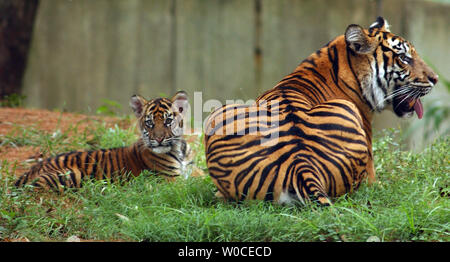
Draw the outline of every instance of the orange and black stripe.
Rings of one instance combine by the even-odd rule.
[[[173,177],[187,174],[192,163],[193,155],[188,145],[182,136],[182,118],[179,113],[180,109],[172,107],[173,103],[180,104],[178,100],[187,100],[186,92],[179,92],[172,100],[159,98],[148,101],[139,96],[133,96],[130,103],[138,119],[141,136],[136,143],[128,147],[94,150],[96,151],[80,151],[65,153],[47,159],[33,166],[30,170],[19,177],[15,183],[17,187],[29,184],[39,188],[52,189],[62,192],[66,188],[80,188],[84,179],[108,179],[112,181],[126,179],[129,175],[138,176],[145,170],[153,171],[157,174],[168,177]]]
[[[290,74],[285,77],[273,88],[260,95],[252,106],[226,105],[212,113],[207,120],[204,140],[209,173],[218,189],[218,195],[228,199],[240,200],[249,199],[273,200],[278,202],[309,201],[313,199],[324,205],[331,204],[329,197],[336,197],[355,190],[366,176],[370,182],[376,181],[373,161],[371,124],[373,113],[392,106],[398,116],[410,115],[414,110],[421,118],[420,97],[428,93],[438,78],[422,61],[409,42],[389,32],[387,22],[380,16],[368,31],[357,25],[350,25],[344,34],[331,41],[306,59]]]

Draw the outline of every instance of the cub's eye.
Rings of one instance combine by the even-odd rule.
[[[152,120],[149,119],[145,121],[145,125],[150,128],[153,128],[154,124]]]
[[[166,118],[165,123],[166,126],[168,126],[172,123],[173,119],[174,118]]]
[[[412,60],[412,59],[404,54],[400,54],[399,57],[400,61],[405,64],[410,64]]]

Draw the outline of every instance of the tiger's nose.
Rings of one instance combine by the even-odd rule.
[[[155,139],[153,140],[156,140],[160,145],[163,140],[164,140],[164,136],[157,136],[153,138]]]
[[[432,74],[434,75],[428,76],[428,80],[434,85],[438,82],[438,75],[436,74]]]

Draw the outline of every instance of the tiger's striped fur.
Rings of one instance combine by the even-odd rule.
[[[324,205],[331,204],[329,197],[336,197],[357,189],[363,179],[368,178],[370,184],[376,180],[373,160],[371,122],[373,113],[389,107],[399,116],[410,116],[414,110],[421,119],[423,111],[419,98],[428,93],[437,81],[437,75],[422,61],[411,44],[402,38],[391,33],[385,20],[380,17],[366,30],[357,25],[350,25],[344,34],[333,40],[303,61],[292,73],[284,78],[273,88],[258,97],[254,106],[226,105],[210,114],[205,126],[205,145],[207,165],[211,176],[218,189],[218,195],[228,199],[240,200],[249,199],[271,200],[276,202],[307,201],[313,199]]]
[[[172,99],[158,98],[147,101],[143,97],[135,95],[131,99],[130,104],[138,120],[138,125],[141,132],[141,136],[136,143],[128,147],[105,149],[90,151],[79,151],[61,154],[47,159],[31,167],[29,171],[20,176],[15,183],[16,186],[22,186],[26,184],[31,184],[38,188],[53,189],[62,192],[66,188],[80,188],[85,178],[120,180],[126,179],[128,175],[138,176],[143,170],[149,170],[170,178],[182,175],[186,175],[193,159],[193,153],[182,136],[183,127],[182,112],[187,105],[187,94],[181,90]]]

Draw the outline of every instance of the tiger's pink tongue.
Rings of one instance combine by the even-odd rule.
[[[419,119],[422,119],[423,115],[423,106],[420,100],[421,99],[417,99],[414,105],[414,109]]]

